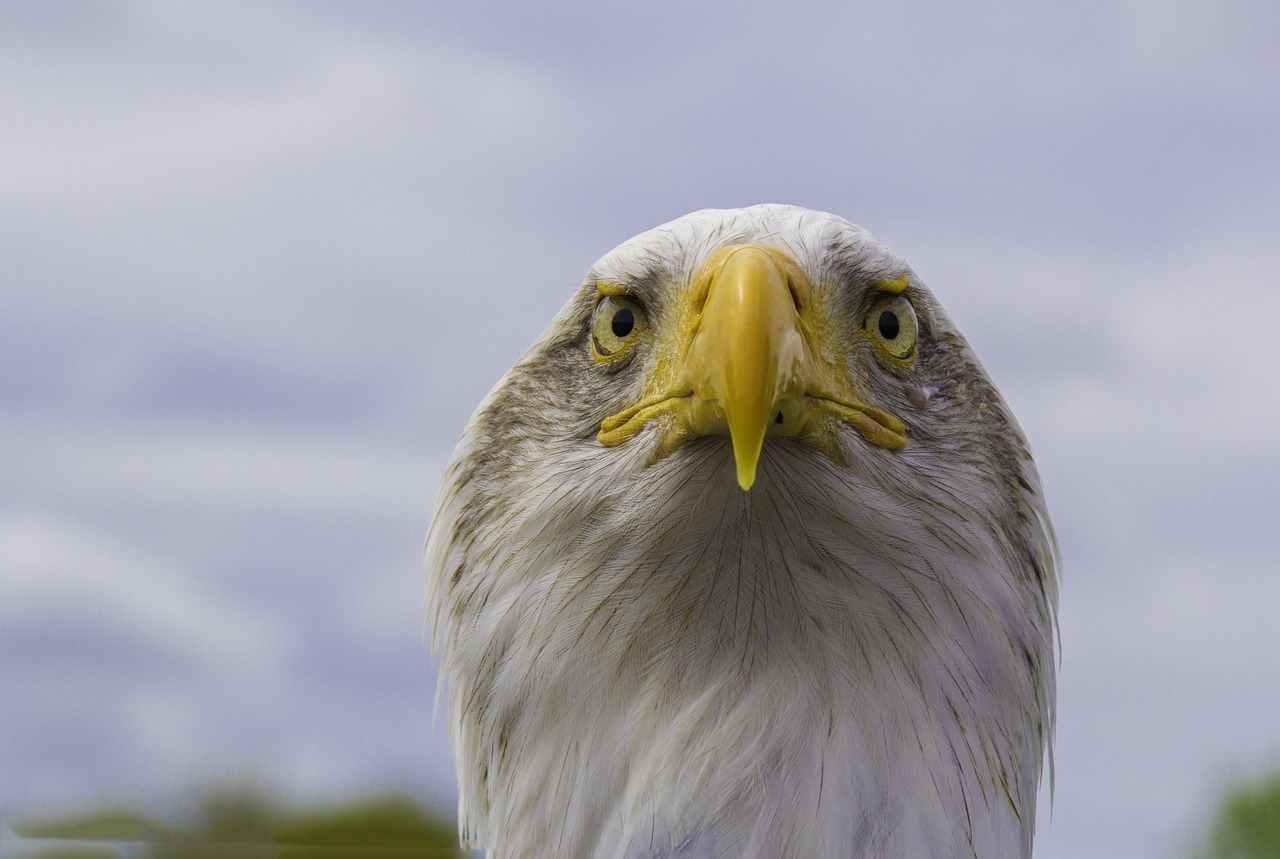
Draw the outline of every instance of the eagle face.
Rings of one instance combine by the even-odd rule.
[[[631,239],[598,261],[562,312],[475,412],[443,477],[427,545],[428,600],[457,757],[462,841],[499,857],[994,857],[1031,855],[1036,789],[1052,729],[1056,550],[1036,471],[1019,428],[963,337],[907,263],[861,229],[830,214],[767,204],[740,210],[696,212]]]

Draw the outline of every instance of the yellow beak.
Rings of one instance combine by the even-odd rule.
[[[693,298],[706,298],[686,357],[684,382],[693,393],[691,429],[704,434],[728,429],[733,446],[738,482],[745,491],[753,485],[766,431],[797,432],[792,408],[783,408],[784,401],[804,395],[809,382],[810,353],[799,312],[808,296],[805,281],[795,264],[780,250],[757,245],[741,245],[724,249],[709,260],[697,279]]]

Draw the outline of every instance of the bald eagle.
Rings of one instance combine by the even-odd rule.
[[[862,229],[838,217],[787,205],[696,212],[634,237],[598,260],[557,318],[476,409],[443,476],[427,541],[428,604],[456,755],[461,841],[497,859],[711,857],[1023,857],[1031,855],[1037,789],[1051,739],[1055,704],[1056,547],[1036,469],[1022,431],[961,333],[908,264]]]

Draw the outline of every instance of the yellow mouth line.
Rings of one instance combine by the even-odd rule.
[[[809,394],[799,400],[805,405],[823,410],[857,430],[870,443],[891,450],[903,450],[907,443],[905,425],[893,415],[861,402],[844,400],[820,394]],[[682,412],[687,416],[692,406],[693,393],[658,395],[628,408],[603,420],[597,438],[604,446],[617,446],[635,436],[650,421],[662,415]],[[796,435],[803,426],[791,430],[788,434]]]
[[[663,413],[672,411],[687,403],[692,394],[660,395],[641,402],[603,420],[597,438],[605,446],[615,446],[628,440],[638,433],[649,420]]]
[[[821,398],[814,401],[819,405],[856,429],[871,443],[884,448],[897,451],[905,449],[907,442],[905,424],[893,415],[866,404],[855,402],[851,403],[829,398]]]

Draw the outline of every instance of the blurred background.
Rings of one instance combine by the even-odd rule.
[[[215,785],[243,784],[283,802],[325,804],[392,790],[452,813],[454,782],[445,726],[431,727],[436,674],[423,638],[420,554],[436,480],[472,408],[553,316],[592,261],[629,236],[694,209],[783,201],[834,212],[863,225],[908,259],[972,341],[1032,438],[1063,547],[1062,646],[1055,799],[1042,798],[1037,856],[1130,859],[1178,855],[1197,841],[1224,786],[1280,765],[1280,406],[1269,392],[1280,363],[1280,288],[1280,6],[1268,0],[1126,0],[1092,3],[872,3],[310,2],[188,4],[8,0],[0,5],[0,815],[7,819],[113,804],[172,814]]]

